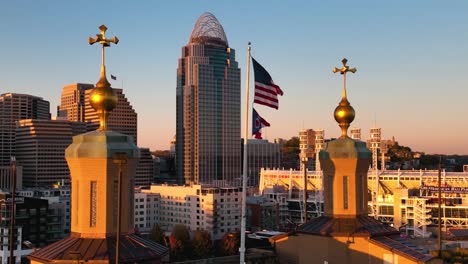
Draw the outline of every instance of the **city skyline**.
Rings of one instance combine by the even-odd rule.
[[[117,77],[117,81],[111,80],[114,88],[122,88],[137,112],[140,124],[138,134],[140,146],[155,149],[169,149],[169,142],[175,134],[176,122],[176,70],[181,46],[186,45],[195,20],[204,12],[212,12],[223,26],[229,41],[229,46],[236,50],[241,73],[242,109],[244,104],[246,44],[252,40],[252,54],[265,66],[284,92],[279,111],[258,107],[257,111],[273,125],[262,132],[267,139],[296,137],[301,128],[325,129],[328,137],[338,137],[339,132],[330,115],[337,103],[341,89],[341,80],[330,71],[345,56],[353,67],[359,71],[348,79],[348,96],[357,113],[353,126],[361,128],[362,138],[367,140],[369,129],[375,125],[382,128],[382,139],[394,137],[399,143],[427,153],[468,154],[468,141],[464,135],[468,129],[468,124],[456,118],[467,113],[464,101],[468,94],[461,72],[468,57],[468,34],[462,32],[466,27],[465,15],[468,4],[461,1],[446,3],[426,2],[358,3],[313,3],[298,1],[293,4],[269,3],[268,12],[263,12],[265,3],[238,2],[236,6],[210,1],[199,3],[164,3],[142,2],[137,5],[131,3],[89,2],[74,3],[25,1],[21,3],[0,3],[0,31],[7,41],[2,42],[0,70],[0,93],[24,93],[41,97],[50,102],[51,114],[59,103],[62,86],[74,83],[96,83],[98,68],[97,50],[87,47],[82,36],[87,35],[99,24],[106,24],[124,40],[110,52],[107,72]]]

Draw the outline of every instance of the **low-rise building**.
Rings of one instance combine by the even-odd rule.
[[[220,239],[226,233],[240,230],[241,195],[242,191],[240,187],[215,187],[196,185],[189,186],[163,185],[152,185],[148,190],[143,189],[135,193],[135,224],[142,233],[149,232],[154,225],[158,224],[164,231],[169,232],[177,225],[185,225],[192,231],[203,229],[209,232],[213,239]]]

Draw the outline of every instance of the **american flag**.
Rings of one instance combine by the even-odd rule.
[[[283,95],[283,91],[281,90],[279,86],[274,83],[269,73],[252,57],[255,79],[255,86],[254,103],[261,104],[272,108],[279,109],[279,103],[277,95]]]

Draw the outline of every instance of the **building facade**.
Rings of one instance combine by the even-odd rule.
[[[304,129],[300,131],[299,132],[299,148],[301,152],[301,153],[305,153],[307,158],[312,160],[315,156],[315,131],[312,129]]]
[[[47,228],[47,244],[51,243],[66,237],[70,232],[70,199],[71,189],[67,185],[54,188],[30,188],[17,191],[20,196],[39,199],[47,201],[48,205],[46,222]]]
[[[73,136],[86,132],[86,124],[81,122],[75,122],[64,120],[51,120],[27,119],[25,120],[20,120],[16,129],[16,149],[17,163],[23,167],[23,185],[26,187],[50,187],[59,182],[69,185],[70,173],[65,158],[65,149],[72,141]]]
[[[149,187],[153,181],[154,179],[154,168],[155,170],[154,161],[152,155],[149,148],[139,148],[140,154],[136,170],[135,181],[135,187]]]
[[[99,127],[99,119],[95,110],[94,110],[89,102],[89,97],[94,85],[92,84],[76,83],[65,86],[62,90],[61,103],[57,110],[57,117],[73,121],[86,122],[88,125],[87,131],[93,131]],[[108,126],[110,130],[131,136],[133,139],[135,144],[137,144],[137,114],[121,89],[114,89],[118,99],[116,108],[110,114],[108,120]]]
[[[260,172],[262,168],[279,168],[281,163],[281,145],[276,143],[271,143],[266,140],[252,139],[248,139],[247,144],[248,144],[247,149],[247,159],[248,159],[247,163],[248,169],[247,167],[248,184],[249,186],[258,187],[259,182],[260,178]],[[243,149],[243,143],[241,147]],[[241,153],[243,154],[243,150]]]
[[[17,236],[14,253],[16,259],[15,263],[21,263],[20,260],[33,251],[23,243],[27,241],[36,248],[42,247],[48,244],[49,235],[47,231],[48,227],[48,204],[46,200],[35,198],[16,196],[15,200],[16,204],[15,232]],[[11,215],[11,195],[7,193],[0,193],[0,232],[3,236],[0,236],[0,263],[8,263],[9,255],[8,239],[9,239]]]
[[[15,155],[15,135],[16,121],[24,119],[50,119],[50,103],[42,98],[32,95],[12,93],[0,94],[0,166],[10,165],[10,158]]]
[[[213,239],[221,239],[224,234],[230,232],[235,232],[240,230],[240,222],[241,200],[242,193],[241,188],[235,187],[209,187],[198,185],[187,186],[165,185],[152,185],[149,190],[141,190],[135,194],[135,226],[143,233],[148,232],[157,223],[165,232],[170,233],[175,225],[185,225],[189,230],[194,231],[201,229],[208,231]]]
[[[11,190],[12,186],[13,175],[14,173],[11,166],[0,166],[0,190],[4,190],[7,191]],[[16,176],[15,174],[16,180],[16,186],[18,189],[22,189],[23,175],[23,167],[21,166],[16,166]]]
[[[305,167],[308,169],[315,169],[316,145],[316,134],[314,130],[312,129],[302,129],[299,133],[299,144],[301,164],[301,169],[304,169],[304,163],[301,159],[307,158],[307,162]]]
[[[240,146],[240,70],[236,61],[234,49],[230,48],[224,31],[218,20],[211,13],[204,13],[197,21],[191,34],[188,44],[182,48],[182,55],[178,62],[177,79],[176,149],[177,173],[180,183],[207,184],[223,185],[230,184],[241,175]]]
[[[429,237],[433,231],[430,227],[438,224],[438,211],[437,184],[438,172],[434,170],[390,170],[378,171],[378,178],[373,170],[369,170],[367,174],[369,197],[372,192],[379,192],[367,201],[369,215],[384,223],[400,229],[408,234],[417,237]],[[264,196],[274,200],[280,205],[280,224],[285,227],[289,222],[300,223],[300,203],[299,194],[303,189],[303,172],[291,170],[262,170],[259,191]],[[441,177],[444,184],[442,194],[443,198],[441,223],[444,228],[457,227],[468,228],[468,186],[466,179],[468,172],[451,172],[441,171]],[[308,217],[313,218],[323,214],[323,201],[322,172],[308,171]],[[374,189],[378,180],[378,190]]]

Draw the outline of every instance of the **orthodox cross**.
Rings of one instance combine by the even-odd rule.
[[[102,58],[101,71],[101,75],[105,74],[105,47],[110,47],[111,43],[118,44],[119,40],[116,36],[115,36],[110,39],[106,39],[105,32],[107,31],[107,27],[105,25],[101,25],[99,28],[101,33],[100,34],[96,34],[96,38],[89,37],[87,42],[91,45],[98,42],[102,45]]]
[[[351,72],[354,73],[358,70],[355,68],[350,68],[347,64],[347,60],[345,57],[342,61],[343,67],[341,68],[334,67],[332,71],[335,73],[340,72],[341,75],[343,75],[343,91],[342,96],[343,98],[347,98],[346,87],[346,76],[347,72]]]

